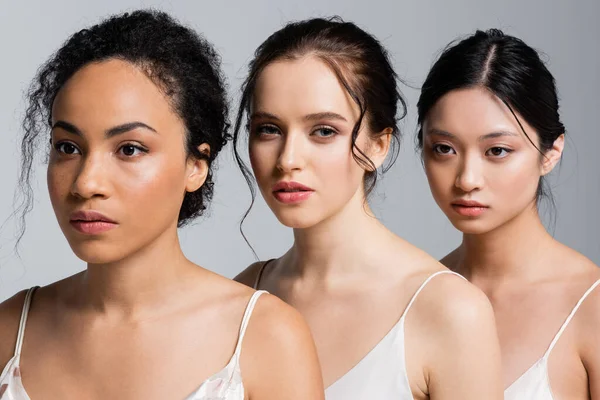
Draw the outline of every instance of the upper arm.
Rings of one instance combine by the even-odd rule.
[[[422,293],[429,298],[427,314],[431,315],[426,325],[431,334],[429,338],[431,346],[425,357],[425,369],[428,381],[428,391],[432,400],[458,399],[503,399],[503,391],[500,349],[493,310],[485,294],[474,286],[455,276],[436,278],[430,283],[432,287]]]
[[[25,297],[26,291],[22,291],[10,298],[0,304],[0,372],[13,356],[17,339],[20,317]]]
[[[244,383],[248,390],[250,400],[258,399],[263,400],[278,400],[282,399],[297,400],[313,399],[318,400],[324,399],[324,391],[322,377],[315,346],[308,327],[298,312],[275,297],[266,294],[261,296],[249,325],[242,351],[241,366]]]
[[[254,288],[256,281],[256,279],[261,269],[265,262],[259,261],[261,262],[256,262],[252,264],[243,271],[237,275],[234,279],[236,281],[252,288]]]

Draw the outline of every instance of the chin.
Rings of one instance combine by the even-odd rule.
[[[488,222],[487,222],[482,219],[473,219],[469,220],[465,219],[451,219],[450,221],[455,228],[465,234],[475,235],[488,233],[496,228],[498,226],[493,226]]]
[[[304,229],[309,228],[317,224],[323,220],[312,213],[304,211],[296,210],[287,210],[284,212],[280,212],[274,213],[281,224],[287,227],[295,229]]]
[[[126,253],[121,245],[104,243],[90,240],[90,241],[74,243],[72,242],[69,243],[72,250],[77,257],[88,264],[107,264],[116,262],[126,257]]]

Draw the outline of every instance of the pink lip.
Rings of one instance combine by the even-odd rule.
[[[308,199],[315,191],[311,188],[297,182],[289,181],[281,181],[276,184],[272,187],[273,196],[279,201],[286,204],[292,204],[299,203]]]
[[[488,208],[485,205],[476,201],[472,200],[459,199],[457,200],[452,202],[452,205],[455,205],[467,207],[475,207]]]
[[[476,201],[459,199],[455,201],[451,204],[452,208],[460,215],[470,217],[475,217],[479,216],[485,212],[489,207],[482,204]]]
[[[81,233],[93,235],[102,233],[112,229],[118,226],[116,222],[96,211],[78,211],[71,214],[70,219],[70,223],[75,229]]]

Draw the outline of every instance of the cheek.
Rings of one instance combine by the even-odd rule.
[[[125,194],[124,199],[132,199],[126,204],[136,205],[145,209],[149,208],[166,209],[178,208],[182,205],[178,200],[183,198],[185,187],[185,162],[183,156],[179,157],[160,155],[131,166],[127,166],[114,176],[119,176],[118,181],[119,190]]]
[[[495,168],[490,168],[487,181],[489,186],[491,186],[496,194],[507,200],[507,204],[521,205],[522,202],[530,202],[535,196],[540,177],[537,159],[530,157],[515,157],[514,159]]]
[[[441,164],[425,158],[424,163],[425,172],[427,177],[431,192],[436,199],[444,197],[450,196],[456,180],[456,174],[454,166],[448,162]]]
[[[271,142],[253,142],[251,139],[249,147],[249,157],[252,170],[259,185],[265,180],[271,177],[276,167],[278,154],[277,144],[275,141]]]
[[[266,158],[269,154],[268,148],[266,149],[258,143],[254,143],[251,139],[248,150],[249,150],[249,156],[251,167],[255,172],[258,176],[262,171],[266,169],[264,164],[268,164]]]
[[[315,148],[312,159],[312,163],[322,185],[329,188],[336,188],[334,192],[342,193],[347,192],[354,193],[361,184],[365,171],[357,162],[354,158],[351,151],[349,143],[340,140],[339,142],[321,146]]]
[[[72,165],[64,164],[59,164],[50,160],[47,170],[47,183],[50,199],[54,207],[58,206],[58,201],[68,195],[73,181],[74,169],[78,167],[73,163]]]

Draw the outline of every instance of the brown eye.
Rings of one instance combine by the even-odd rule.
[[[80,153],[78,148],[73,144],[69,142],[61,142],[56,144],[55,149],[60,153],[68,155],[78,154]]]
[[[137,156],[142,153],[146,153],[148,151],[147,150],[135,145],[131,144],[124,144],[120,149],[121,154],[122,154],[127,157],[130,157]]]
[[[433,146],[433,152],[442,155],[446,155],[453,154],[454,150],[451,146],[443,144],[437,144]]]
[[[506,157],[512,150],[506,148],[500,147],[492,147],[486,152],[486,156],[487,155],[500,158]]]
[[[123,147],[123,154],[127,156],[131,156],[135,154],[135,150],[136,150],[134,146],[128,145]]]

